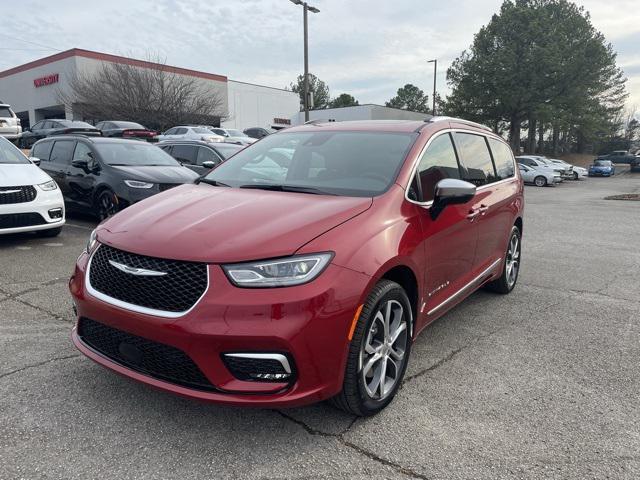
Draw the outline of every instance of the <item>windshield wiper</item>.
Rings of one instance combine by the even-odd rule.
[[[302,193],[322,195],[337,195],[314,187],[297,186],[293,185],[271,184],[264,184],[256,183],[254,184],[249,184],[241,185],[237,188],[254,189],[259,189],[275,191]]]
[[[197,178],[194,183],[196,184],[203,183],[208,184],[214,186],[230,187],[230,185],[214,180],[209,179],[203,177]]]

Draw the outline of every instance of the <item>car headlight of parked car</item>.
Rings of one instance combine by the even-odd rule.
[[[316,254],[296,256],[278,260],[264,261],[236,264],[224,265],[223,268],[228,277],[233,284],[240,287],[251,287],[256,288],[293,286],[309,282],[318,276],[324,269],[333,257],[333,253],[320,253]]]
[[[152,188],[155,185],[152,183],[134,180],[124,180],[125,184],[131,188],[148,189]]]
[[[41,184],[38,184],[38,186],[41,190],[45,191],[49,191],[56,190],[58,187],[55,181],[51,180]]]
[[[91,233],[88,240],[86,247],[86,253],[90,255],[96,249],[98,245],[96,229],[93,229]]]

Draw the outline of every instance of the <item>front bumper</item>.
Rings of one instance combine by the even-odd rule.
[[[78,259],[75,271],[69,284],[78,318],[87,318],[136,336],[181,350],[194,362],[215,389],[210,391],[188,388],[126,367],[85,344],[74,327],[72,338],[77,348],[90,359],[118,373],[159,389],[183,396],[222,404],[278,407],[304,405],[332,397],[341,390],[349,343],[347,339],[353,317],[371,279],[366,275],[331,264],[318,278],[306,285],[272,289],[242,289],[231,285],[219,265],[209,265],[210,286],[201,300],[184,316],[177,318],[157,317],[124,309],[93,297],[87,290],[85,282],[88,255],[84,252]],[[233,376],[222,360],[222,354],[233,352],[281,352],[293,360],[296,376],[292,383],[241,380]]]
[[[42,216],[46,223],[42,224],[13,228],[0,228],[0,234],[8,234],[35,231],[61,227],[65,224],[65,208],[64,201],[59,189],[51,191],[42,191],[36,186],[37,195],[33,201],[21,203],[7,204],[0,204],[0,215],[13,214],[36,213]],[[62,214],[61,218],[51,218],[48,211],[62,209]]]

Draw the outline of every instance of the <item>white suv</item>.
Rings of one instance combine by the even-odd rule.
[[[11,110],[10,105],[4,104],[0,102],[0,135],[8,139],[13,141],[17,140],[22,132],[21,123],[20,119],[16,117],[15,113]]]

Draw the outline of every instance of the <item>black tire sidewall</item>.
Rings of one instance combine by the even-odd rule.
[[[390,286],[382,295],[378,295],[375,301],[375,306],[367,312],[367,318],[361,317],[359,321],[363,323],[362,332],[356,345],[350,347],[357,347],[357,359],[359,359],[367,333],[381,305],[390,300],[397,300],[411,316],[407,319],[409,331],[405,352],[404,363],[397,382],[392,391],[384,400],[374,400],[370,398],[366,392],[362,376],[358,370],[358,361],[351,372],[346,373],[357,375],[357,386],[362,410],[364,415],[370,415],[376,413],[384,408],[392,401],[401,385],[407,367],[411,349],[412,342],[413,318],[410,302],[404,290],[400,285],[391,282]]]

